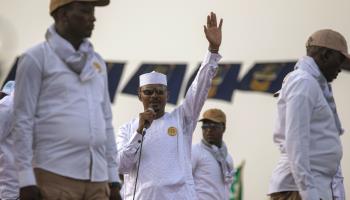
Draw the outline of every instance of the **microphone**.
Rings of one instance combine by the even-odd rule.
[[[145,126],[142,130],[142,134],[144,134],[149,127],[150,126],[148,121],[146,121]]]
[[[146,110],[149,111],[155,112],[155,110],[151,107],[150,107]]]
[[[137,167],[136,176],[134,185],[133,200],[135,200],[137,185],[139,172],[141,161],[142,150],[143,144],[144,136],[146,132],[146,128],[147,129],[151,126],[151,122],[147,120],[145,120],[144,124],[144,128],[142,130],[142,135],[140,147],[139,151],[139,155]],[[154,113],[155,113],[154,109],[151,107],[150,107],[145,111],[150,111]]]

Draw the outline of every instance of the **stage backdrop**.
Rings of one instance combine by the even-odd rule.
[[[157,63],[164,64],[168,63],[183,64],[187,66],[176,103],[181,103],[186,89],[186,85],[202,60],[208,46],[203,32],[206,16],[210,11],[216,12],[218,16],[224,18],[222,46],[219,50],[223,57],[222,64],[240,64],[237,80],[247,80],[234,87],[229,101],[213,98],[208,99],[203,109],[218,107],[226,112],[228,120],[227,128],[224,138],[237,166],[245,159],[245,164],[243,176],[244,199],[249,200],[267,199],[266,194],[271,173],[277,162],[279,155],[277,148],[272,142],[272,135],[276,113],[276,100],[271,93],[260,91],[268,91],[275,83],[269,82],[275,73],[275,63],[294,62],[305,53],[305,43],[308,36],[317,29],[330,28],[338,30],[350,41],[349,10],[350,0],[335,0],[329,1],[321,0],[296,0],[292,1],[270,0],[265,1],[257,0],[178,0],[174,1],[164,0],[112,0],[111,5],[105,8],[96,8],[96,17],[95,30],[91,39],[95,48],[107,61],[115,63],[125,63],[114,99],[113,110],[114,118],[113,122],[117,132],[119,126],[138,114],[142,109],[140,102],[134,95],[121,93],[131,78],[142,64]],[[1,81],[4,79],[16,57],[33,45],[43,40],[46,29],[53,22],[48,13],[49,0],[26,1],[22,0],[0,1],[0,58],[3,64],[3,75]],[[350,194],[350,72],[343,72],[334,83],[334,92],[340,116],[346,131],[342,137],[344,152],[342,164],[344,170],[345,182],[348,198]],[[198,142],[201,137],[201,132],[198,126],[194,134],[194,142]],[[168,104],[167,110],[173,109],[176,105]],[[266,84],[261,86],[258,82]],[[254,70],[250,76],[250,70]]]

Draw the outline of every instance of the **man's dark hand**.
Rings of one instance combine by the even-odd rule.
[[[118,182],[118,184],[113,184],[115,183],[111,184],[112,183],[109,184],[110,188],[110,198],[108,199],[113,200],[122,200],[120,193],[121,186]]]
[[[218,53],[221,44],[222,38],[222,27],[223,21],[221,18],[218,26],[217,24],[217,21],[216,14],[212,12],[207,17],[207,26],[204,26],[204,31],[207,39],[209,43],[209,51],[212,53]]]
[[[42,200],[41,194],[39,189],[38,187],[33,185],[34,186],[28,186],[20,188],[20,200]]]
[[[155,111],[151,108],[148,109],[141,113],[139,113],[139,126],[137,130],[138,133],[143,134],[144,134],[143,131],[144,128],[148,128],[152,123],[156,116],[156,115]]]

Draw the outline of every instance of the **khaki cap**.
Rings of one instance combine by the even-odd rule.
[[[213,108],[211,109],[209,109],[203,113],[203,118],[198,121],[208,120],[213,121],[218,123],[222,123],[226,124],[226,117],[223,111],[219,109]]]
[[[50,14],[51,14],[57,9],[67,4],[74,2],[93,2],[95,6],[105,6],[109,4],[111,2],[108,0],[51,0],[50,3],[50,8],[49,6]]]
[[[346,40],[340,33],[330,29],[323,29],[318,31],[317,31],[311,35],[308,39],[306,43],[306,47],[313,46],[325,47],[334,50],[341,52],[347,59],[346,63],[344,64],[348,65],[343,67],[349,67],[350,65],[350,56],[348,52],[348,48]]]

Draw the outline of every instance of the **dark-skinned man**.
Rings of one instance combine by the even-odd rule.
[[[196,188],[198,200],[230,200],[230,188],[234,179],[234,169],[233,160],[227,150],[226,144],[223,140],[223,135],[226,128],[226,116],[222,110],[216,108],[212,108],[204,112],[201,120],[202,124],[202,130],[203,138],[200,143],[193,145],[192,150],[192,172]]]
[[[165,112],[165,107],[168,96],[166,75],[156,72],[147,73],[140,76],[140,82],[138,94],[139,98],[143,105],[144,111],[140,113],[138,117],[125,124],[120,127],[117,137],[118,150],[119,172],[124,174],[124,185],[121,194],[125,200],[129,200],[133,199],[138,164],[139,166],[139,172],[135,199],[140,200],[171,200],[175,199],[188,200],[197,200],[196,196],[191,167],[191,151],[192,135],[195,128],[200,112],[208,94],[212,79],[215,74],[218,62],[221,57],[218,53],[221,42],[221,35],[222,19],[218,25],[216,15],[212,12],[207,18],[207,24],[204,28],[205,35],[209,43],[209,51],[206,55],[197,75],[189,89],[183,102],[171,112]],[[140,163],[138,163],[140,152],[140,144],[144,128],[147,128],[144,139]]]
[[[14,126],[15,141],[17,149],[16,158],[19,170],[20,200],[56,199],[67,200],[75,199],[86,200],[120,200],[118,170],[116,160],[117,153],[113,128],[111,122],[112,118],[107,85],[107,76],[105,63],[101,56],[95,52],[92,45],[87,38],[91,37],[96,19],[94,14],[95,6],[105,6],[109,4],[109,0],[50,0],[50,13],[55,22],[46,32],[46,40],[25,52],[20,58],[16,78],[18,92],[15,93],[14,102],[15,121]]]
[[[274,133],[274,141],[278,146],[281,153],[281,157],[272,175],[270,185],[269,194],[272,200],[321,200],[339,199],[343,200],[344,192],[340,167],[340,163],[342,156],[342,148],[340,137],[343,131],[336,109],[336,105],[333,96],[330,83],[336,78],[342,66],[349,64],[350,58],[346,41],[344,37],[338,32],[328,29],[323,29],[312,34],[307,41],[306,46],[307,56],[302,57],[297,63],[294,71],[288,74],[283,83],[278,97],[277,108],[277,121]]]

